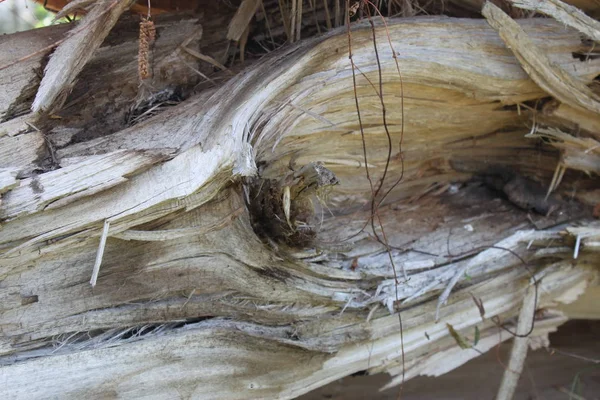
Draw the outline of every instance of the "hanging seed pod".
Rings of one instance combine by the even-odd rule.
[[[151,77],[150,56],[150,49],[156,37],[156,29],[154,23],[150,19],[145,18],[144,17],[140,23],[139,38],[138,65],[138,74],[141,81]]]

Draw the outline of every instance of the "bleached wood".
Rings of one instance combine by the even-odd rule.
[[[28,119],[25,115],[20,117],[12,118],[5,122],[0,123],[0,138],[7,136],[15,136],[23,134],[36,129],[28,123]]]
[[[470,268],[479,265],[485,264],[489,268],[490,264],[494,264],[500,259],[508,257],[515,257],[513,264],[520,260],[509,252],[516,248],[518,244],[528,240],[532,235],[534,231],[522,231],[496,244],[495,247],[482,251],[454,272],[454,276],[449,281],[447,286],[440,296],[436,310],[436,321],[439,320],[439,315],[440,309],[447,301],[452,290],[459,280],[464,279]]]
[[[9,82],[1,87],[8,89],[1,94],[6,96],[3,103],[9,109],[0,118],[9,120],[0,124],[0,138],[6,133],[13,135],[20,131],[35,130],[28,123],[43,131],[50,145],[54,147],[58,158],[70,157],[67,144],[79,144],[85,149],[90,138],[102,137],[130,126],[130,113],[154,98],[161,104],[172,95],[176,97],[174,87],[181,87],[184,92],[199,83],[199,79],[191,67],[208,74],[213,66],[197,60],[178,47],[187,41],[187,48],[200,51],[209,56],[220,59],[226,41],[225,32],[219,31],[232,11],[223,7],[222,12],[199,24],[200,15],[161,15],[154,18],[158,36],[152,48],[153,62],[159,72],[144,86],[140,87],[137,68],[138,43],[129,34],[139,28],[139,18],[132,16],[123,17],[109,35],[101,47],[95,52],[95,56],[79,74],[67,102],[69,106],[60,110],[59,118],[36,122],[30,112],[15,119],[14,115],[29,112],[46,58],[51,52],[51,47],[37,54],[44,46],[33,46],[39,43],[48,46],[47,38],[57,41],[64,38],[65,30],[75,27],[65,24],[45,28],[43,40],[28,32],[13,35],[15,40],[0,52],[0,83]],[[165,118],[162,123],[140,133],[137,147],[132,145],[133,137],[125,143],[119,143],[110,149],[90,148],[86,155],[90,155],[123,149],[138,150],[153,149],[171,156],[180,144],[177,127],[169,125],[174,119]],[[11,55],[35,55],[6,69],[1,69],[2,65],[17,61]],[[84,104],[91,109],[104,110],[100,112],[81,112],[79,106]],[[199,30],[204,32],[203,39],[199,39],[197,34]],[[141,128],[145,121],[138,122],[137,128]],[[97,73],[98,68],[105,68],[102,74]],[[39,157],[38,163],[43,164],[43,157]]]
[[[485,353],[493,349],[503,342],[511,339],[514,337],[502,329],[499,332],[496,328],[482,330],[480,327],[481,336],[478,344],[472,349],[462,349],[457,346],[453,338],[447,338],[439,342],[447,347],[439,349],[441,351],[428,353],[414,360],[407,372],[407,379],[418,376],[431,376],[435,377],[440,376],[462,365],[468,361],[481,355],[476,350]],[[545,336],[549,333],[556,331],[557,326],[565,322],[567,318],[560,313],[556,313],[537,322],[531,336],[532,340]],[[389,389],[401,383],[401,371],[399,366],[387,368],[391,374],[398,375],[382,388],[382,390]],[[471,338],[473,335],[473,330],[466,330],[462,333]],[[513,323],[506,327],[514,332],[515,327]]]
[[[470,10],[471,12],[479,14],[486,1],[487,0],[452,0],[449,5],[456,7],[460,10]],[[592,16],[597,15],[599,9],[598,4],[595,0],[566,0],[565,3],[581,10]],[[516,10],[511,13],[511,17],[527,17],[530,13],[520,10]],[[503,6],[505,11],[508,10],[508,3]]]
[[[30,175],[33,169],[35,169],[39,161],[45,153],[46,149],[45,142],[42,134],[38,130],[13,136],[9,135],[0,137],[0,168],[12,168],[17,169],[24,176]]]
[[[0,209],[0,218],[7,220],[40,211],[46,208],[50,209],[63,207],[82,198],[107,190],[124,182],[130,177],[165,159],[150,153],[123,150],[101,155],[88,157],[80,162],[60,169],[43,174],[38,177],[20,180],[19,187],[14,189],[3,197],[3,203]]]
[[[172,240],[188,236],[201,235],[208,233],[214,230],[222,229],[234,218],[242,212],[240,208],[221,220],[209,225],[200,226],[196,226],[185,228],[163,230],[141,231],[131,229],[112,236],[113,237],[124,240],[149,241],[163,241]]]
[[[95,288],[97,280],[102,262],[103,257],[107,239],[109,234],[110,225],[109,221],[105,221],[102,232],[100,238],[100,242],[97,253],[90,281],[90,285]]]
[[[570,318],[575,319],[600,319],[600,315],[597,311],[597,305],[600,300],[600,286],[597,281],[588,288],[573,302],[561,306],[558,308]]]
[[[11,119],[23,113],[27,113],[29,107],[20,104],[18,100],[22,101],[34,97],[40,81],[41,67],[42,61],[51,49],[53,44],[62,38],[71,26],[67,24],[62,24],[51,29],[46,29],[43,36],[33,31],[28,31],[7,35],[0,36],[0,88],[0,122],[4,123],[7,119]]]
[[[121,14],[131,6],[134,0],[99,0],[94,3],[93,8],[82,18],[75,29],[71,31],[66,39],[60,43],[52,55],[44,71],[44,75],[32,105],[32,112],[37,113],[50,113],[62,105],[71,89],[73,82],[116,23]]]
[[[0,194],[4,194],[6,192],[12,189],[19,184],[17,177],[17,171],[12,168],[0,168]]]
[[[596,20],[588,16],[576,7],[565,3],[559,0],[511,0],[511,3],[516,7],[543,13],[554,18],[568,26],[572,27],[583,33],[588,37],[597,41],[600,41],[600,23]]]
[[[527,337],[534,322],[535,315],[537,295],[535,287],[529,287],[523,300],[523,304],[519,313],[519,317],[517,327],[515,331],[517,335],[522,335],[514,338],[513,345],[509,362],[502,379],[496,398],[498,400],[509,400],[513,398],[520,377],[524,366],[529,344],[531,338]]]
[[[44,202],[30,193],[24,197],[37,212],[20,214],[0,227],[1,364],[0,383],[10,397],[112,397],[291,398],[339,378],[363,370],[402,373],[397,306],[402,312],[408,377],[428,372],[437,351],[458,354],[445,322],[467,336],[479,325],[488,349],[495,339],[492,315],[508,323],[517,315],[531,276],[517,256],[488,246],[503,245],[546,272],[540,291],[540,307],[554,308],[556,301],[575,298],[597,275],[596,233],[584,237],[577,261],[572,260],[575,230],[533,232],[530,218],[539,224],[578,223],[592,228],[587,207],[566,208],[553,217],[531,216],[482,184],[483,176],[505,167],[541,182],[549,182],[559,158],[560,143],[547,144],[526,136],[528,114],[516,111],[516,104],[549,96],[522,70],[518,61],[485,21],[428,18],[389,23],[390,34],[402,68],[405,95],[404,178],[378,211],[389,237],[394,263],[404,268],[411,279],[396,286],[386,247],[373,240],[370,226],[356,235],[368,219],[369,187],[365,177],[344,29],[276,52],[217,87],[201,92],[147,120],[106,136],[70,136],[75,119],[51,120],[46,127],[62,146],[55,153],[60,170],[41,172],[37,178],[67,182],[55,207],[38,207]],[[312,245],[289,248],[276,238],[260,237],[255,230],[251,191],[257,177],[281,181],[293,163],[299,168],[319,160],[341,181],[314,206],[316,237]],[[589,83],[600,71],[598,62],[583,63],[570,55],[581,46],[579,35],[548,19],[519,22],[554,63],[576,70],[579,78]],[[386,160],[387,140],[382,128],[380,102],[362,74],[357,89],[363,111],[371,172],[379,178]],[[381,47],[383,83],[393,147],[389,173],[392,178],[401,170],[398,153],[401,120],[398,78],[390,49]],[[352,32],[354,60],[371,81],[378,80],[370,29],[364,25]],[[113,159],[105,173],[119,184],[107,188],[85,167],[100,159]],[[439,294],[465,265],[469,274],[452,290],[434,323]],[[561,194],[594,188],[595,177],[582,177],[579,186],[565,180],[558,189]],[[156,155],[156,161],[122,164],[114,154]],[[536,322],[541,336],[565,320],[559,316]],[[102,258],[94,289],[88,283],[99,254]],[[485,304],[484,321],[470,293]],[[73,114],[87,110],[85,100],[69,109]],[[98,61],[114,50],[109,47],[99,49]],[[376,32],[384,44],[385,29],[379,25]],[[469,358],[461,353],[450,367]],[[105,103],[91,102],[89,106],[103,108]],[[164,60],[178,54],[170,50]]]
[[[384,368],[398,369],[396,358],[399,354],[399,337],[395,315],[378,318],[366,327],[366,337],[355,344],[342,345],[334,354],[312,354],[300,348],[312,340],[300,328],[300,339],[290,341],[284,332],[250,324],[213,320],[195,324],[173,331],[132,340],[121,344],[101,343],[92,348],[72,354],[64,347],[52,357],[39,358],[2,368],[1,381],[8,396],[66,395],[70,397],[87,396],[111,393],[118,397],[155,396],[161,398],[180,391],[193,397],[230,399],[241,398],[292,398],[345,375],[365,369],[375,372]],[[434,324],[430,312],[436,308],[433,301],[406,312],[405,348],[409,357],[409,367],[412,359],[439,347],[448,349],[453,345],[445,324]],[[482,296],[489,317],[518,308],[527,283],[523,282],[518,293],[506,293],[502,283],[492,279],[471,289],[476,296]],[[574,277],[569,267],[557,269],[544,279],[541,299],[550,299],[572,285],[574,281],[586,280],[590,272],[576,271]],[[454,313],[446,320],[462,331],[481,321],[476,307],[466,308],[460,302],[472,302],[466,291],[461,291],[463,300],[452,299]],[[484,350],[497,344],[497,330],[483,330]],[[552,329],[565,318],[550,318],[546,326],[541,321],[537,335]],[[328,330],[335,327],[324,325],[313,340],[327,340]],[[342,330],[346,338],[361,328],[361,323]],[[39,384],[32,386],[21,383],[35,375]],[[278,370],[277,377],[267,371]],[[237,374],[237,379],[231,380],[231,374]],[[424,332],[428,332],[429,340],[425,337]],[[421,322],[425,318],[429,323]]]
[[[573,77],[570,72],[552,63],[546,55],[538,49],[516,22],[509,17],[500,8],[487,1],[481,12],[492,26],[498,31],[503,39],[512,50],[524,68],[534,81],[550,94],[559,100],[575,108],[589,111],[596,114],[600,113],[600,97],[582,82]]]
[[[571,121],[575,123],[582,128],[594,134],[596,138],[600,138],[600,118],[596,114],[590,113],[570,107],[565,104],[560,104],[552,113],[551,115]]]

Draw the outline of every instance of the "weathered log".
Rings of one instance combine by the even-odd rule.
[[[210,77],[218,86],[193,90],[197,57],[177,63],[173,55],[186,57],[179,46],[202,25],[203,35],[195,49],[218,60],[208,45],[219,43],[226,31],[199,17],[165,16],[164,25],[157,18],[158,48],[153,61],[165,72],[154,76],[155,88],[138,87],[135,37],[109,38],[80,76],[64,106],[54,117],[25,114],[38,82],[19,63],[0,72],[0,82],[13,82],[2,110],[0,153],[10,155],[2,161],[0,219],[1,385],[7,397],[107,397],[291,398],[359,370],[394,374],[390,387],[419,374],[443,373],[478,355],[477,351],[460,349],[450,327],[471,338],[476,325],[481,338],[475,347],[482,352],[513,336],[502,330],[498,335],[497,320],[512,332],[526,291],[536,290],[536,316],[532,336],[543,336],[567,319],[555,306],[575,299],[597,276],[597,225],[593,224],[591,205],[597,204],[597,179],[577,172],[574,162],[548,202],[545,191],[567,145],[576,154],[598,155],[592,133],[583,141],[567,133],[558,142],[526,137],[537,103],[550,96],[531,79],[497,33],[485,21],[434,17],[407,19],[376,28],[377,48],[367,23],[351,32],[352,60],[357,67],[355,87],[345,28],[274,52],[236,75],[224,70]],[[519,20],[519,26],[556,67],[589,85],[600,72],[600,62],[572,57],[584,49],[578,33],[548,19]],[[168,85],[186,90],[184,101],[136,123],[126,116],[175,99],[168,97],[152,102]],[[376,181],[388,170],[381,192],[389,192],[374,218],[369,207],[372,194],[364,166]],[[24,35],[6,36],[0,46],[18,43]],[[45,52],[26,61],[41,69]],[[116,51],[121,51],[116,64],[105,66]],[[375,239],[385,229],[387,246]],[[356,100],[361,110],[362,129],[357,118]],[[384,122],[379,92],[387,108]],[[89,283],[94,266],[99,274]],[[384,127],[391,133],[391,150]]]

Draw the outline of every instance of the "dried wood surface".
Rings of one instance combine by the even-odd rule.
[[[583,82],[573,77],[573,75],[561,67],[554,65],[546,55],[536,47],[534,43],[530,41],[526,33],[519,27],[517,23],[497,7],[490,3],[486,4],[481,12],[492,26],[499,31],[500,35],[514,53],[524,69],[539,86],[561,102],[576,108],[596,114],[600,113],[600,97]]]
[[[68,36],[55,50],[44,70],[44,76],[37,91],[32,107],[33,112],[51,112],[61,107],[69,92],[65,90],[71,86],[76,78],[116,23],[122,13],[127,11],[133,0],[99,0],[82,20],[75,31],[70,31]]]
[[[390,37],[402,70],[403,116],[399,81],[389,46],[379,46],[389,128],[395,145],[405,125],[402,158],[394,146],[389,175],[406,174],[378,211],[390,238],[391,254],[369,234],[370,228],[356,235],[371,213],[364,206],[371,194],[365,176],[345,30],[340,30],[281,49],[232,77],[229,70],[213,75],[215,85],[197,85],[190,68],[172,61],[190,34],[202,53],[220,59],[210,46],[224,39],[225,29],[208,29],[217,23],[194,17],[168,17],[157,27],[165,64],[154,91],[137,87],[137,65],[130,56],[138,51],[132,39],[105,43],[82,72],[59,118],[36,119],[10,110],[24,110],[22,93],[32,77],[15,73],[16,66],[0,71],[0,83],[16,79],[0,128],[0,154],[19,154],[0,166],[0,271],[1,287],[0,384],[8,397],[95,397],[292,398],[341,377],[363,370],[392,373],[391,386],[418,374],[441,374],[478,354],[471,349],[459,350],[447,324],[469,337],[477,325],[481,335],[477,349],[487,351],[500,339],[491,318],[497,316],[512,329],[533,273],[540,282],[537,308],[554,309],[558,303],[574,301],[597,276],[598,229],[591,219],[591,207],[597,200],[597,180],[572,161],[564,161],[570,170],[555,192],[565,195],[551,215],[528,214],[512,188],[520,182],[548,184],[567,149],[596,157],[595,138],[581,142],[571,135],[549,142],[527,136],[532,104],[549,96],[485,20],[418,18],[389,23]],[[341,181],[312,208],[315,237],[309,246],[291,246],[279,238],[257,236],[253,191],[289,176],[291,164],[299,168],[321,161]],[[357,85],[371,171],[379,177],[386,163],[387,140],[382,128],[380,100],[370,83],[379,79],[370,28],[364,23],[352,31],[353,60],[361,71]],[[584,47],[577,32],[551,20],[535,19],[517,22],[529,39],[552,63],[587,85],[600,73],[600,63],[571,57]],[[132,126],[124,112],[166,89],[173,80],[188,90],[186,100]],[[544,336],[567,319],[559,311],[537,316],[534,336]],[[96,287],[88,285],[105,225],[108,231]],[[449,295],[435,319],[438,298],[452,280],[458,283]],[[397,285],[389,256],[411,278]],[[404,364],[395,300],[402,302]],[[484,184],[490,176],[505,178],[498,193]],[[115,94],[119,117],[112,119],[108,96]],[[121,61],[107,69],[100,67],[118,51]],[[386,28],[377,26],[378,43],[386,43]],[[529,198],[536,202],[540,195],[532,189]],[[483,314],[471,296],[484,304]]]
[[[530,1],[532,0],[512,0],[511,3],[516,7],[546,14],[565,24],[578,30],[590,38],[596,41],[600,40],[600,23],[596,20],[588,16],[578,8],[558,0]]]

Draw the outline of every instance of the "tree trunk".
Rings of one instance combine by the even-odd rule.
[[[568,318],[558,305],[574,301],[597,276],[598,227],[591,215],[599,200],[597,173],[600,169],[597,100],[585,91],[600,72],[600,61],[583,57],[589,49],[576,31],[550,19],[518,20],[517,29],[494,14],[486,20],[433,17],[353,25],[351,34],[343,27],[256,58],[228,67],[227,25],[235,9],[202,14],[168,14],[154,19],[157,33],[149,61],[153,75],[140,83],[137,20],[123,16],[71,84],[35,113],[28,111],[42,97],[40,79],[53,43],[70,28],[62,25],[0,38],[0,78],[4,93],[0,101],[0,292],[1,298],[0,383],[9,398],[74,397],[176,397],[209,399],[292,398],[357,371],[388,372],[393,376],[389,388],[420,374],[441,375],[514,335],[523,298],[534,298],[535,316],[528,342],[541,341]],[[538,65],[509,35],[513,27],[544,57]],[[557,73],[567,89],[552,82]]]

